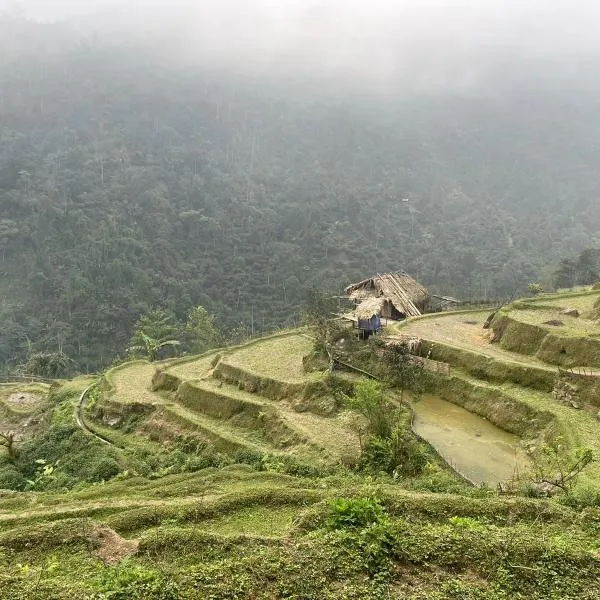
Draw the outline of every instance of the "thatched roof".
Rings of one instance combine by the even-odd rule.
[[[385,301],[383,297],[370,297],[362,301],[356,308],[354,312],[357,319],[370,319],[374,315],[379,315],[383,307],[384,301]]]
[[[360,305],[357,310],[362,309],[362,305],[367,298],[373,298],[391,301],[397,310],[409,316],[417,316],[421,314],[419,307],[423,308],[430,301],[430,295],[426,288],[405,273],[401,272],[379,274],[349,286],[345,290],[347,295]]]

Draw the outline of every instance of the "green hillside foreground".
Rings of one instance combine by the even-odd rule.
[[[23,427],[19,469],[35,469],[21,489],[0,491],[0,598],[207,598],[320,599],[324,598],[495,599],[522,598],[591,599],[600,597],[600,553],[598,543],[600,516],[600,473],[593,462],[570,494],[545,499],[470,487],[448,471],[429,448],[427,468],[418,476],[367,474],[356,469],[360,448],[351,413],[339,400],[341,391],[351,393],[350,378],[341,373],[303,372],[303,358],[313,350],[307,331],[296,330],[201,355],[151,364],[143,361],[126,363],[105,373],[97,383],[88,377],[48,387],[14,385],[2,387],[0,409],[24,389],[38,391],[28,410],[36,416],[37,430],[29,435]],[[399,330],[417,334],[433,356],[451,364],[450,375],[435,381],[436,392],[518,434],[526,445],[537,443],[541,435],[561,435],[568,448],[589,445],[599,457],[600,424],[586,399],[581,410],[557,402],[551,393],[557,369],[537,358],[506,350],[482,336],[483,313],[444,313],[409,321]],[[83,419],[90,431],[82,431],[75,422],[76,408],[85,389]],[[9,467],[2,458],[0,480]]]

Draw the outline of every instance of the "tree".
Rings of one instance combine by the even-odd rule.
[[[545,292],[544,291],[542,284],[532,282],[528,284],[528,290],[532,295],[536,296]]]
[[[575,260],[564,258],[560,262],[558,267],[554,273],[554,284],[556,288],[571,288],[575,285],[576,281],[577,264]]]
[[[13,460],[17,458],[18,453],[16,447],[17,438],[17,434],[11,431],[7,432],[0,432],[0,446],[6,447],[8,455],[9,460]]]
[[[152,362],[158,358],[160,351],[166,348],[172,348],[180,345],[180,341],[176,339],[177,335],[177,326],[173,323],[174,319],[171,315],[161,310],[154,310],[149,313],[141,317],[136,325],[135,331],[130,341],[127,352],[136,355],[145,355]]]
[[[378,381],[363,379],[357,383],[354,397],[348,399],[349,406],[359,413],[364,419],[365,425],[357,427],[362,452],[361,461],[363,467],[377,472],[382,471],[394,476],[400,473],[411,476],[418,474],[424,469],[428,459],[424,448],[401,420],[401,409],[390,402],[386,397],[384,386]]]
[[[348,398],[348,403],[350,407],[359,413],[366,419],[367,427],[367,431],[362,432],[381,438],[390,438],[394,424],[394,417],[396,410],[385,397],[384,389],[381,383],[377,381],[369,379],[362,379],[356,384],[354,396]]]
[[[426,383],[426,372],[422,363],[411,354],[409,346],[405,343],[383,345],[383,349],[381,354],[380,369],[381,379],[386,382],[389,386],[400,390],[401,396],[400,401],[404,402],[404,391],[409,388],[414,394],[419,395],[424,391]]]
[[[50,379],[61,378],[66,378],[73,369],[73,362],[63,351],[57,352],[43,352],[31,354],[25,364],[21,366],[19,370],[28,375],[32,375]]]
[[[587,248],[581,252],[577,262],[577,283],[581,285],[587,285],[596,282],[600,277],[600,250],[596,248]]]
[[[334,298],[314,289],[308,291],[303,312],[303,322],[313,329],[315,338],[315,352],[327,354],[329,366],[329,372],[332,372],[334,367],[334,354],[333,345],[342,329],[339,321],[336,317],[337,306]]]
[[[214,315],[209,314],[207,310],[201,306],[197,306],[189,312],[184,331],[185,338],[191,352],[196,353],[201,353],[221,345],[223,341],[223,334],[216,325]]]

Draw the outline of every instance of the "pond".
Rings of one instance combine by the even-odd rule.
[[[449,464],[459,473],[475,484],[486,484],[492,486],[512,478],[518,471],[522,472],[527,466],[528,461],[526,455],[519,445],[519,437],[505,431],[494,425],[487,420],[452,403],[435,396],[426,395],[413,404],[415,415],[413,426],[415,432],[430,443]]]

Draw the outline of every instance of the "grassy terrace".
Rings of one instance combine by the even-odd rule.
[[[378,555],[379,541],[373,540],[367,553],[353,531],[328,527],[331,497],[364,498],[373,495],[373,486],[356,478],[329,477],[316,480],[269,473],[253,473],[239,467],[168,476],[154,482],[135,477],[69,493],[25,493],[0,498],[0,598],[55,599],[80,598],[84,599],[125,598],[150,600],[255,598],[263,600],[294,598],[310,600],[451,599],[502,600],[509,598],[551,598],[591,600],[599,596],[600,565],[594,516],[580,517],[575,511],[548,501],[477,498],[406,491],[391,483],[380,485],[377,492],[386,517],[387,553]],[[390,565],[373,577],[378,561]]]
[[[240,369],[259,376],[287,383],[301,384],[323,378],[321,373],[306,373],[303,368],[302,361],[303,356],[310,353],[312,349],[312,340],[307,336],[297,333],[268,338],[251,343],[232,353],[228,353],[223,359],[224,362]]]
[[[490,343],[490,331],[482,328],[490,313],[489,311],[476,311],[439,313],[411,319],[404,323],[397,323],[388,328],[387,332],[394,333],[410,334],[420,338],[462,349],[505,362],[518,364],[548,371],[556,371],[556,367],[547,364],[533,356],[529,356],[506,350],[499,345]]]
[[[560,436],[568,447],[590,446],[596,457],[600,457],[600,424],[597,418],[600,383],[595,384],[593,376],[583,380],[573,380],[579,387],[585,410],[577,410],[568,405],[559,403],[550,393],[558,372],[557,367],[534,355],[505,349],[498,343],[490,343],[491,332],[482,328],[490,312],[467,311],[423,316],[394,326],[393,331],[420,337],[431,350],[433,358],[451,363],[451,377],[449,382],[439,384],[444,397],[488,418],[498,425],[527,438],[535,444],[539,431],[538,421]],[[566,325],[560,328],[546,325],[541,326],[554,334],[558,328],[576,344],[579,338],[585,343],[586,333],[597,326],[582,316],[600,299],[600,292],[581,292],[574,294],[542,297],[520,301],[503,309],[510,319],[535,325],[551,319],[559,319]],[[594,461],[577,485],[600,487],[600,463]],[[581,311],[582,317],[577,318],[559,314],[565,308],[576,308]],[[520,346],[511,339],[509,346],[531,352],[526,342]],[[600,371],[587,368],[586,373],[598,376]],[[577,345],[570,349],[576,355]]]
[[[246,391],[243,383],[233,385],[213,377],[213,367],[220,361],[235,369],[236,377],[243,381],[247,376],[260,383],[263,379],[275,385],[278,390],[287,390],[290,383],[297,392],[305,385],[323,380],[323,374],[305,374],[302,365],[302,357],[312,349],[311,339],[301,333],[291,332],[195,358],[154,364],[143,361],[127,363],[109,371],[106,376],[111,388],[110,401],[112,407],[151,406],[152,412],[144,429],[166,437],[173,436],[177,428],[202,435],[220,451],[234,453],[243,450],[261,453],[279,454],[283,452],[302,460],[317,464],[355,461],[358,454],[357,436],[350,428],[345,413],[323,417],[308,411],[299,412],[287,397],[277,402],[268,395]],[[157,367],[178,379],[179,391],[152,391],[151,381]],[[95,425],[98,432],[123,445],[123,435],[106,427]]]
[[[213,600],[289,598],[299,600],[457,600],[595,600],[600,597],[600,556],[598,543],[600,462],[593,462],[579,481],[575,497],[589,499],[585,510],[552,500],[497,496],[495,490],[470,489],[446,471],[431,465],[420,476],[395,478],[345,469],[343,465],[356,461],[360,448],[348,414],[330,405],[324,374],[304,374],[301,358],[311,350],[311,341],[300,332],[290,332],[198,357],[160,363],[132,362],[107,372],[103,396],[90,401],[90,424],[120,445],[116,452],[128,470],[110,481],[67,490],[14,492],[0,490],[0,599],[169,600],[204,598]],[[491,343],[482,328],[487,312],[446,313],[412,320],[399,329],[433,342],[441,358],[452,364],[450,378],[440,376],[437,393],[522,436],[530,444],[537,444],[539,432],[551,429],[570,448],[587,445],[600,457],[600,426],[593,413],[557,403],[549,392],[557,369],[534,356],[511,352]],[[182,434],[207,441],[229,459],[208,468],[195,467],[171,475],[170,465],[183,451],[171,444]],[[54,398],[56,419],[73,424],[73,410],[80,392],[93,380],[68,381]],[[381,514],[365,524],[360,521],[375,497]],[[240,452],[259,461],[234,464]],[[156,368],[172,377],[157,385]],[[155,464],[147,472],[139,469],[141,463]],[[183,460],[201,458],[192,450]],[[6,401],[6,390],[0,388],[0,402]]]
[[[198,358],[188,359],[182,361],[178,361],[167,367],[167,372],[184,381],[187,380],[202,379],[209,376],[213,367],[213,363],[218,355],[218,352],[211,352]]]

